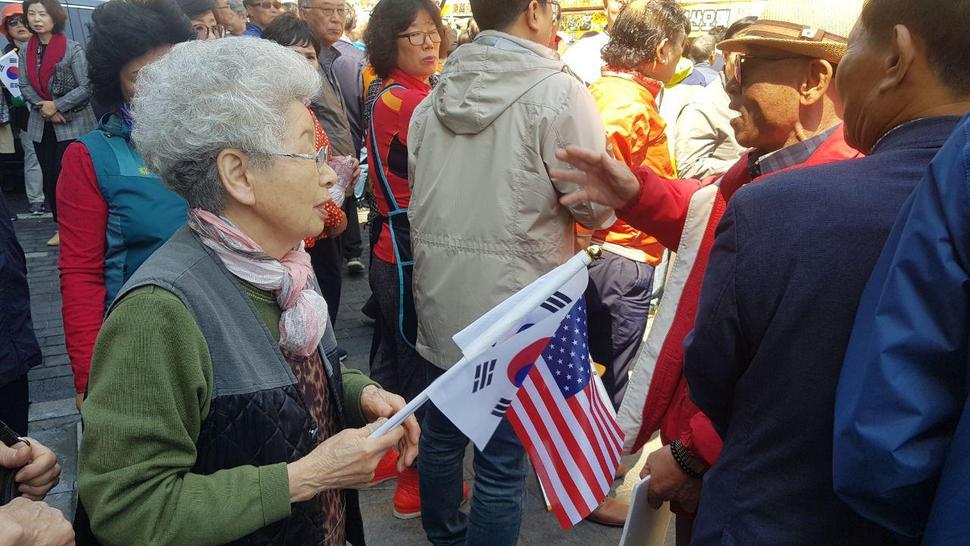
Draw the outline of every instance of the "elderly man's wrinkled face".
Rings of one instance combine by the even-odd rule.
[[[730,121],[737,140],[742,146],[753,148],[765,153],[777,150],[784,146],[799,121],[800,101],[798,87],[804,79],[804,74],[810,59],[775,50],[753,47],[750,53],[736,56],[732,72],[735,76],[728,80],[726,89],[731,99],[730,109],[738,111],[740,115]]]
[[[331,46],[341,39],[344,31],[344,26],[347,15],[347,8],[344,0],[304,0],[300,7],[301,16],[306,20],[317,37],[327,46]]]
[[[857,23],[850,35],[848,48],[836,74],[836,82],[844,108],[845,134],[847,143],[859,150],[868,153],[881,136],[890,120],[897,105],[883,97],[879,83],[883,80],[887,54],[891,54],[889,44],[879,44],[875,38],[865,30],[861,23]]]
[[[321,168],[312,160],[296,157],[274,157],[270,165],[254,170],[254,197],[253,212],[267,225],[272,226],[278,238],[294,244],[307,237],[316,237],[324,231],[326,214],[323,206],[331,199],[329,189],[336,181],[336,173],[326,165]],[[300,101],[292,101],[286,112],[286,132],[279,153],[317,154],[315,129],[309,110]]]

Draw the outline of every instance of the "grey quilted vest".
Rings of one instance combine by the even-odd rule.
[[[213,253],[186,227],[182,227],[139,268],[122,289],[111,308],[133,289],[149,285],[158,286],[176,295],[185,305],[196,321],[207,343],[213,366],[213,390],[209,413],[203,422],[197,444],[198,456],[192,472],[206,475],[243,465],[259,466],[294,461],[309,453],[318,443],[317,426],[301,399],[295,377],[267,327],[239,282]],[[318,502],[293,503],[290,517],[263,528],[233,543],[250,545],[291,544],[307,545],[323,543],[320,534],[322,515]],[[341,376],[335,350],[336,344],[332,329],[328,328],[321,345],[322,359],[327,369],[331,398],[337,406],[338,428],[345,428]],[[346,491],[347,540],[352,544],[364,545],[363,532],[356,491]]]

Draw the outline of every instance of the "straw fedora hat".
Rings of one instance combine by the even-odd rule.
[[[812,58],[823,59],[837,65],[846,53],[847,38],[861,12],[866,0],[769,0],[764,12],[754,24],[740,32],[733,38],[719,43],[718,48],[726,52],[747,53],[751,46],[765,47]]]

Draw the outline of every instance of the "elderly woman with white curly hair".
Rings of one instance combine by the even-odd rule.
[[[414,420],[378,439],[368,439],[377,421],[403,408],[403,398],[384,391],[359,372],[341,368],[335,354],[336,342],[302,240],[324,231],[324,207],[336,175],[326,164],[327,149],[316,146],[315,121],[306,105],[321,84],[317,73],[300,55],[269,41],[220,40],[183,43],[141,71],[133,105],[133,139],[148,166],[190,205],[187,223],[130,278],[110,309],[96,345],[83,416],[85,431],[81,449],[79,478],[82,519],[86,517],[95,539],[106,544],[363,544],[363,533],[356,495],[345,488],[367,484],[384,452],[400,443],[402,468],[414,461],[419,431]]]

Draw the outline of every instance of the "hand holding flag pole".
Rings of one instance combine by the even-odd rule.
[[[435,384],[445,382],[471,364],[479,360],[479,356],[507,336],[510,330],[517,329],[532,311],[538,308],[558,291],[560,287],[579,272],[601,256],[601,249],[597,246],[593,246],[581,251],[563,265],[537,280],[511,298],[516,300],[507,312],[503,313],[463,349],[464,357],[381,426],[371,434],[370,438],[377,438],[400,425],[429,399]]]

